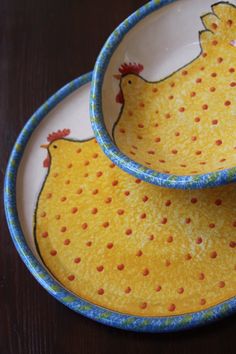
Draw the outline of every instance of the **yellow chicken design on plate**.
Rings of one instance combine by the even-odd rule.
[[[43,165],[49,169],[38,198],[35,214],[35,238],[38,250],[45,265],[61,284],[80,297],[105,308],[124,313],[143,316],[169,316],[198,311],[215,305],[236,295],[236,263],[235,259],[236,243],[236,186],[232,185],[206,190],[191,191],[171,190],[154,186],[128,175],[112,163],[103,153],[95,139],[82,142],[67,139],[71,131],[67,129],[49,134],[47,147],[48,155]]]
[[[122,104],[121,112],[113,131],[114,140],[121,151],[137,162],[160,172],[178,175],[191,175],[211,172],[236,166],[236,7],[227,2],[223,2],[212,5],[212,11],[201,18],[206,29],[199,34],[201,54],[193,61],[159,82],[148,82],[139,75],[144,68],[141,64],[130,63],[121,65],[119,72],[115,77],[120,80],[120,92],[117,96],[116,101]]]

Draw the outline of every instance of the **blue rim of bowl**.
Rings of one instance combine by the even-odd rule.
[[[134,161],[120,151],[115,144],[107,131],[104,121],[102,106],[102,88],[105,74],[111,58],[119,44],[127,33],[140,21],[146,16],[168,4],[175,2],[177,0],[152,0],[135,12],[119,25],[110,36],[103,47],[97,59],[93,74],[90,101],[90,108],[91,122],[94,133],[97,140],[104,152],[112,161],[126,172],[144,181],[163,187],[181,189],[198,189],[228,184],[236,181],[236,167],[209,173],[190,176],[180,176],[160,173]]]
[[[33,254],[26,241],[23,233],[18,215],[16,203],[16,184],[17,172],[27,144],[33,132],[53,108],[65,98],[77,89],[91,81],[92,73],[88,73],[73,81],[63,87],[47,100],[33,115],[25,125],[17,139],[12,151],[5,174],[4,195],[4,203],[6,216],[8,225],[13,242],[21,258],[29,270],[35,278],[52,296],[72,310],[89,318],[109,326],[116,327],[121,329],[142,332],[170,332],[187,329],[209,323],[215,320],[226,316],[232,314],[236,311],[236,297],[209,309],[202,311],[190,314],[166,317],[143,317],[123,314],[100,307],[82,299],[74,295],[68,291],[55,280]]]

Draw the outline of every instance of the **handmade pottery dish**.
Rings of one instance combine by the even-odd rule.
[[[32,117],[22,131],[13,149],[6,173],[4,197],[7,220],[13,241],[21,257],[36,279],[50,294],[76,312],[108,325],[134,331],[159,332],[175,331],[205,324],[235,312],[236,308],[236,280],[235,276],[236,222],[235,216],[236,200],[236,189],[233,184],[209,190],[186,191],[161,188],[142,181],[122,171],[106,157],[93,136],[89,116],[89,95],[91,74],[82,77],[65,86],[47,101]]]
[[[109,158],[116,164],[127,172],[143,180],[160,186],[184,189],[194,189],[226,184],[236,180],[236,103],[235,99],[236,81],[236,1],[218,2],[211,0],[191,0],[165,1],[150,2],[132,15],[115,30],[104,46],[97,60],[93,76],[91,99],[91,119],[94,132],[98,142]]]

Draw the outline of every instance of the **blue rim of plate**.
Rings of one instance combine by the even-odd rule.
[[[212,322],[217,319],[233,314],[236,310],[236,297],[209,309],[203,311],[190,314],[166,317],[144,317],[128,315],[109,310],[90,303],[74,295],[68,291],[55,280],[37,259],[29,247],[25,239],[18,216],[16,204],[16,184],[17,172],[27,144],[33,132],[53,108],[65,98],[77,89],[91,81],[92,73],[89,73],[76,79],[63,87],[47,100],[33,115],[25,125],[17,139],[10,156],[5,176],[4,193],[4,199],[5,211],[8,225],[13,242],[21,258],[29,270],[35,278],[52,296],[72,310],[89,318],[102,323],[106,325],[116,327],[121,329],[142,332],[170,332],[192,328],[198,326]]]
[[[106,155],[117,165],[126,172],[144,181],[163,187],[181,189],[198,189],[228,184],[236,181],[236,167],[209,173],[190,176],[180,176],[161,173],[148,168],[143,165],[136,162],[120,151],[115,144],[107,131],[104,121],[102,106],[102,89],[104,77],[111,58],[116,49],[126,34],[140,21],[146,16],[168,4],[175,2],[177,0],[152,0],[135,12],[119,25],[110,36],[103,47],[97,59],[94,69],[92,81],[90,101],[90,108],[91,122],[94,133],[97,140]]]

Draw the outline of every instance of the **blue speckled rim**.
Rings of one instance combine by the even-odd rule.
[[[141,20],[146,16],[164,6],[177,1],[175,0],[152,0],[135,12],[116,28],[106,42],[100,53],[96,62],[93,75],[90,102],[91,121],[93,130],[97,140],[106,155],[118,166],[128,173],[147,182],[160,186],[169,188],[186,189],[197,189],[210,187],[227,184],[236,181],[236,167],[215,172],[191,176],[179,176],[160,173],[135,162],[126,155],[123,154],[116,146],[110,137],[105,127],[102,109],[102,89],[104,77],[111,58],[116,49],[126,34]]]
[[[65,289],[55,280],[35,257],[27,244],[19,221],[16,204],[16,179],[18,168],[28,142],[33,132],[52,109],[66,97],[80,87],[91,81],[92,73],[89,73],[71,82],[58,91],[41,106],[32,116],[21,132],[15,144],[8,163],[5,178],[4,193],[5,211],[11,236],[15,246],[24,263],[36,279],[51,295],[74,311],[92,319],[107,325],[127,330],[146,332],[169,332],[186,329],[209,323],[215,320],[226,316],[235,312],[236,308],[236,297],[230,300],[216,306],[203,311],[185,315],[168,317],[143,317],[127,315],[105,309],[90,303],[74,295]]]

